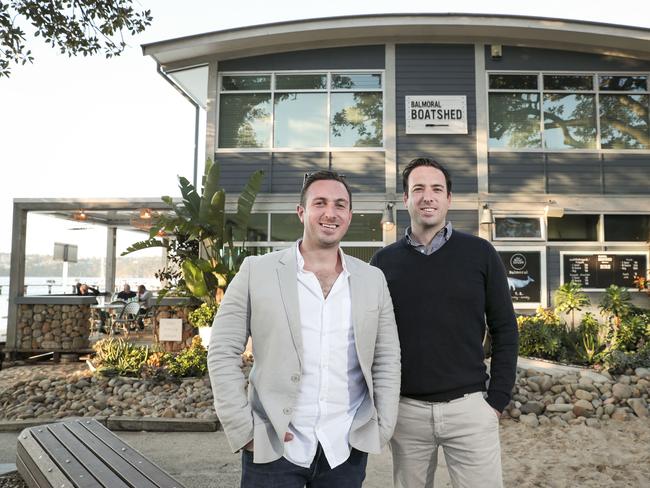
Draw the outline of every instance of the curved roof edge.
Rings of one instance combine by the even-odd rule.
[[[566,19],[509,15],[462,13],[377,14],[304,19],[234,28],[155,42],[142,45],[143,53],[151,56],[160,64],[173,63],[188,59],[212,56],[223,59],[262,48],[267,52],[289,50],[292,45],[299,46],[306,43],[347,41],[358,43],[366,39],[378,39],[385,38],[394,40],[425,37],[433,40],[476,40],[485,39],[491,42],[530,43],[556,47],[566,44],[572,47],[581,46],[587,51],[639,56],[650,59],[650,29],[638,27]]]

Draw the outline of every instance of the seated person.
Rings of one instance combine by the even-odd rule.
[[[150,302],[153,297],[151,291],[148,291],[144,285],[139,285],[137,294],[138,300],[140,304],[139,316],[137,320],[138,325],[140,330],[144,330],[144,324],[142,316],[144,316],[150,306]]]
[[[77,283],[75,286],[77,295],[85,296],[89,295],[98,296],[101,292],[96,288],[84,283]]]
[[[122,291],[117,294],[117,299],[126,301],[133,298],[137,296],[136,292],[132,291],[131,292],[130,285],[128,284],[124,284],[123,289]]]

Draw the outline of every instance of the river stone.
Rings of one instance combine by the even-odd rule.
[[[614,396],[619,399],[627,399],[631,397],[633,392],[632,388],[628,384],[620,383],[620,382],[613,385],[612,391]],[[629,381],[629,376],[628,379]]]
[[[522,415],[519,420],[522,423],[530,427],[538,427],[539,425],[539,421],[537,417],[534,413],[531,413],[526,415]]]
[[[592,394],[582,389],[578,389],[575,393],[576,398],[583,400],[591,401],[593,397]]]
[[[521,406],[520,411],[521,409],[522,414],[530,414],[532,413],[536,415],[540,415],[544,410],[544,406],[541,402],[535,401],[529,401]]]
[[[595,383],[605,383],[611,381],[610,379],[602,374],[597,373],[593,371],[587,370],[581,370],[580,373],[581,379],[591,379]]]
[[[631,383],[631,379],[629,375],[620,375],[618,378],[618,383],[620,383],[628,385]]]
[[[592,427],[599,428],[600,426],[600,422],[595,418],[587,418],[585,421],[585,422],[588,427]]]
[[[521,411],[517,408],[512,408],[509,413],[512,418],[515,419],[519,418],[521,415]]]
[[[563,413],[568,412],[573,410],[573,405],[569,404],[551,404],[546,406],[546,411],[548,412],[559,413]]]
[[[640,418],[644,418],[648,416],[648,411],[642,400],[637,398],[629,399],[627,403],[633,410],[636,415]]]
[[[650,379],[650,368],[644,368],[640,367],[635,369],[635,375],[639,377],[640,378],[646,379]]]
[[[628,414],[625,408],[617,408],[611,415],[611,419],[613,420],[617,420],[622,421],[627,420],[628,416]]]
[[[593,405],[589,401],[583,400],[577,400],[573,406],[573,413],[578,417],[587,415],[594,411]]]

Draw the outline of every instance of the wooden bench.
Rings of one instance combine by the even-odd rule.
[[[23,430],[18,438],[16,466],[19,472],[30,488],[95,488],[99,487],[112,488],[184,488],[184,486],[151,461],[123,441],[100,423],[93,419],[80,418],[68,421],[38,426]]]

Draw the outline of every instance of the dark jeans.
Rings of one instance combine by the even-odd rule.
[[[365,478],[367,459],[367,453],[352,449],[349,458],[342,464],[331,470],[323,451],[319,443],[313,462],[309,468],[300,467],[290,462],[283,457],[271,463],[253,464],[253,452],[242,450],[242,469],[241,488],[360,488]]]

